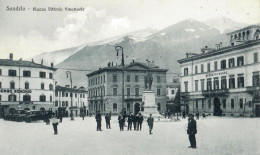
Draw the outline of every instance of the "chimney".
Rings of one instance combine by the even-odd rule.
[[[112,62],[112,67],[113,65],[113,60]]]
[[[43,58],[41,61],[41,65],[43,65]]]
[[[51,67],[52,69],[54,65],[52,64],[54,63],[51,63]]]
[[[134,63],[135,62],[133,58],[132,62]]]
[[[32,63],[34,63],[34,60],[32,58]]]
[[[108,67],[110,67],[110,62],[108,62]]]
[[[12,62],[13,60],[13,53],[10,53],[9,58]]]

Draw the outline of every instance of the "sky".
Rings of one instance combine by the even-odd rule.
[[[9,53],[13,53],[15,59],[23,58],[27,59],[44,52],[48,52],[76,46],[97,41],[130,32],[142,29],[150,28],[159,30],[186,19],[193,19],[204,22],[210,19],[220,17],[227,17],[234,21],[250,24],[260,23],[260,0],[133,0],[129,1],[123,0],[37,0],[0,0],[0,59],[8,58]],[[45,11],[41,12],[32,11],[34,7],[42,8],[55,7],[61,7],[64,11],[56,12]],[[65,11],[64,7],[83,7],[86,11],[77,12]],[[25,7],[25,11],[6,11],[7,7]]]

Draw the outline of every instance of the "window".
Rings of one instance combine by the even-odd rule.
[[[201,91],[204,91],[205,89],[205,85],[204,87],[205,83],[204,85],[205,80],[203,79],[201,79]]]
[[[139,96],[139,88],[135,88],[135,95],[138,96]]]
[[[229,68],[230,68],[234,67],[235,63],[234,60],[235,62],[234,58],[230,58],[232,59],[229,59]]]
[[[12,94],[8,96],[8,101],[15,102],[16,100],[16,95]]]
[[[202,100],[202,109],[204,109],[204,100]]]
[[[50,96],[50,102],[52,102],[52,96]]]
[[[174,90],[171,90],[171,94],[174,94]]]
[[[231,107],[233,110],[234,106],[234,99],[231,99]]]
[[[235,80],[234,75],[231,75],[229,79],[229,87],[230,89],[235,88]]]
[[[184,82],[184,86],[185,90],[183,91],[188,92],[188,82]]]
[[[159,102],[157,105],[157,110],[160,111],[161,109],[161,104]]]
[[[127,96],[130,96],[130,88],[127,88]]]
[[[198,91],[198,80],[195,80],[195,91]]]
[[[28,95],[23,95],[23,100],[24,102],[28,102],[31,101],[31,96],[27,94]]]
[[[221,79],[221,89],[227,89],[227,83],[226,76],[222,76]]]
[[[196,109],[198,109],[198,100],[196,100]]]
[[[0,88],[2,88],[2,82],[0,82]]]
[[[252,107],[252,102],[250,101],[248,101],[248,106],[251,107]]]
[[[8,75],[11,76],[16,76],[16,70],[9,70]]]
[[[58,101],[55,101],[55,107],[58,107]]]
[[[254,63],[257,63],[258,61],[258,52],[254,53]]]
[[[199,73],[198,72],[198,66],[196,64],[195,69],[195,74]]]
[[[75,98],[77,98],[77,94],[75,93]],[[96,95],[98,94],[96,93]],[[72,96],[72,95],[69,95]],[[97,90],[96,90],[97,91]],[[71,93],[70,94],[71,94]]]
[[[41,83],[41,89],[44,90],[44,83]]]
[[[53,73],[49,73],[49,78],[52,79],[53,79]]]
[[[127,103],[127,111],[130,111],[130,103]]]
[[[209,73],[210,69],[210,63],[207,63],[207,70]]]
[[[115,102],[113,105],[113,111],[117,111],[117,104]]]
[[[160,83],[161,81],[161,80],[160,76],[157,76],[157,83]]]
[[[116,96],[117,94],[117,88],[113,88],[113,95]]]
[[[130,75],[127,75],[127,82],[130,82]]]
[[[105,74],[103,77],[103,81],[105,84]]]
[[[223,109],[226,109],[226,99],[223,99],[222,101]]]
[[[244,79],[243,74],[238,74],[237,83],[238,88],[243,88],[244,86]]]
[[[208,100],[208,107],[210,110],[211,106],[211,100]]]
[[[212,82],[210,77],[208,80],[207,78],[207,90],[212,90]]]
[[[157,96],[160,96],[161,94],[161,89],[158,88],[157,91]]]
[[[46,102],[46,96],[45,95],[41,95],[39,98],[39,101],[42,102]]]
[[[139,82],[139,76],[135,75],[135,82]]]
[[[222,60],[221,63],[221,69],[226,69],[226,60]]]
[[[219,88],[219,81],[218,77],[216,78],[214,78],[214,90],[218,90]]]
[[[253,72],[252,81],[253,79],[252,83],[253,81],[253,86],[256,87],[256,86],[260,86],[260,78],[259,71],[257,72]]]
[[[214,69],[217,70],[218,70],[218,62],[216,60],[214,63]]]
[[[82,98],[82,94],[80,94],[80,98]],[[102,90],[102,89],[101,88],[101,90]]]
[[[240,108],[243,108],[243,99],[240,99],[240,103],[239,101],[240,104]]]
[[[25,89],[29,89],[29,82],[25,82]]]
[[[204,66],[205,65],[201,64],[201,73],[204,73]]]
[[[184,68],[184,75],[188,75],[188,68]]]
[[[31,72],[29,71],[23,71],[23,77],[31,77]]]
[[[55,91],[55,96],[58,97],[58,91]]]
[[[238,57],[237,60],[237,66],[243,66],[244,64],[244,57],[242,56],[240,57]]]
[[[10,89],[15,89],[15,82],[11,81],[13,82],[10,82]]]
[[[49,90],[53,90],[53,85],[51,84],[49,84]]]
[[[65,101],[62,101],[62,107],[65,107],[66,103]]]
[[[2,69],[0,69],[0,75],[2,75]]]
[[[44,78],[46,78],[46,72],[39,72],[39,77]]]
[[[65,96],[68,97],[68,93],[65,93]]]

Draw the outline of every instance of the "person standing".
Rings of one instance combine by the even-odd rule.
[[[136,129],[138,117],[137,114],[133,116],[133,120],[134,130],[138,129],[137,128]]]
[[[196,114],[197,120],[199,120],[199,114],[198,110]]]
[[[184,109],[182,112],[182,118],[184,118],[185,120],[186,116]]]
[[[206,118],[206,115],[204,110],[202,114],[203,118]]]
[[[148,116],[147,122],[149,127],[149,134],[152,134],[153,125],[154,121],[154,118],[153,118],[151,113],[149,118]]]
[[[132,125],[134,117],[132,113],[128,116],[128,130],[132,130]]]
[[[97,124],[97,131],[102,131],[101,128],[101,120],[102,120],[100,112],[98,111],[95,117]]]
[[[58,134],[58,130],[57,127],[59,123],[58,122],[58,118],[59,117],[55,118],[56,117],[52,118],[52,123],[54,131],[54,134],[57,135]]]
[[[195,148],[193,149],[197,148],[196,144],[196,140],[195,135],[197,133],[197,129],[196,122],[194,118],[194,115],[193,114],[189,114],[188,122],[188,126],[187,133],[189,135],[189,139],[191,147],[190,145],[189,148]]]
[[[140,114],[142,113],[139,113],[138,120],[137,130],[141,129],[140,130],[140,132],[142,128],[143,116]]]
[[[59,115],[60,122],[62,122],[62,120],[63,116],[62,111]]]
[[[111,117],[108,115],[108,112],[105,117],[106,123],[106,127],[107,129],[111,129],[110,124]]]
[[[83,121],[84,119],[84,118],[86,115],[83,111],[82,116]]]
[[[120,113],[118,117],[119,127],[120,127],[120,131],[123,131],[124,129],[124,119],[122,113]]]

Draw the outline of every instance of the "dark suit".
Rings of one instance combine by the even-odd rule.
[[[147,121],[149,128],[149,129],[150,135],[153,128],[154,118],[152,117],[148,117]]]
[[[134,117],[133,115],[129,115],[128,118],[128,131],[129,129],[132,130],[132,125]]]
[[[139,117],[138,115],[138,121],[137,130],[141,129],[140,130],[143,128],[142,127],[143,117],[141,114]]]
[[[196,148],[196,140],[195,135],[197,132],[196,121],[193,119],[191,119],[188,124],[187,134],[189,135],[189,140],[192,148]]]
[[[124,125],[124,119],[122,115],[119,115],[118,118],[119,123],[120,131],[123,131]]]
[[[107,129],[110,128],[108,129],[112,128],[110,126],[110,116],[108,115],[105,116],[106,123],[106,127]]]
[[[101,119],[102,121],[101,114],[99,113],[97,113],[95,117],[97,124],[97,131],[101,131]]]

